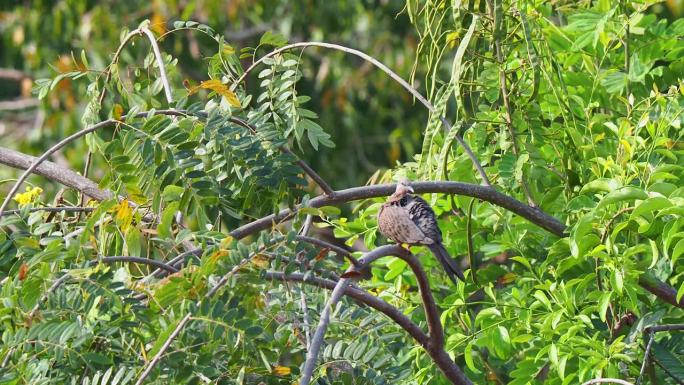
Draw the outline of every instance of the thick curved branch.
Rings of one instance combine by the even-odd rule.
[[[416,193],[447,193],[467,196],[477,198],[499,206],[517,214],[535,224],[558,236],[564,236],[565,225],[539,209],[533,208],[511,197],[501,193],[490,187],[458,182],[434,181],[415,182],[411,184]],[[395,184],[384,184],[380,185],[365,186],[336,191],[331,197],[323,195],[314,198],[309,201],[307,206],[316,208],[329,205],[336,205],[348,202],[391,195],[395,190]],[[275,223],[279,223],[292,217],[296,211],[285,209],[276,214],[262,218],[233,230],[230,234],[236,239],[240,239],[252,234],[269,228]]]
[[[311,46],[326,48],[341,51],[359,57],[380,69],[398,83],[424,105],[430,113],[437,113],[435,107],[423,96],[406,81],[388,67],[371,56],[361,51],[336,44],[317,42],[301,42],[284,46],[268,53],[255,62],[249,67],[245,71],[231,86],[231,91],[234,91],[239,84],[242,83],[249,73],[266,59],[273,56],[290,49],[301,47],[303,48]],[[467,145],[459,133],[455,135],[457,140],[471,160],[481,177],[485,185],[490,186],[490,182],[479,161],[468,145]],[[447,131],[451,130],[451,126],[444,117],[440,117],[441,122]]]
[[[422,331],[419,326],[415,324],[405,315],[400,310],[381,299],[372,295],[365,291],[355,287],[350,286],[346,286],[344,294],[351,298],[379,311],[387,316],[407,332],[419,343],[424,347],[428,345],[429,340],[429,336]],[[264,277],[274,280],[301,282],[329,290],[333,290],[337,283],[333,281],[299,273],[286,274],[281,272],[266,272]]]
[[[429,181],[427,182],[413,182],[412,186],[417,193],[447,193],[467,196],[483,200],[499,206],[519,215],[540,227],[560,237],[565,236],[566,226],[555,218],[536,208],[531,207],[490,187],[457,182],[441,181]],[[395,190],[395,184],[378,185],[358,187],[337,191],[331,196],[321,195],[310,200],[307,207],[320,207],[328,205],[337,205],[348,202],[391,195]],[[269,228],[275,224],[291,219],[299,207],[293,211],[287,209],[244,225],[229,233],[233,238],[240,239]],[[676,290],[647,272],[639,276],[639,283],[643,288],[652,293],[664,301],[684,309],[684,297],[677,302],[676,295]]]
[[[434,350],[440,350],[444,348],[444,333],[438,310],[430,288],[427,276],[418,259],[411,253],[404,249],[400,245],[395,246],[403,251],[393,254],[405,261],[412,270],[417,280],[428,325],[430,340],[430,344],[429,349]]]
[[[649,272],[642,273],[638,278],[639,285],[659,298],[677,307],[684,309],[684,296],[677,302],[677,291],[671,286],[666,283],[659,280]]]
[[[452,383],[457,384],[472,385],[472,383],[462,372],[444,349],[429,349],[430,345],[430,337],[421,330],[419,326],[414,323],[397,308],[391,305],[385,301],[359,288],[347,285],[344,291],[345,295],[374,309],[384,314],[402,328],[422,346],[423,346],[434,361]],[[298,273],[292,274],[287,274],[279,272],[266,272],[266,278],[276,280],[296,282],[301,282],[330,290],[334,290],[336,286],[335,282],[328,280]]]
[[[349,278],[342,278],[336,284],[330,298],[326,304],[320,318],[319,322],[307,353],[306,361],[303,370],[300,385],[309,385],[311,380],[321,346],[330,321],[330,315],[332,311],[344,294],[349,282]],[[386,245],[377,248],[367,253],[364,258],[368,263],[382,257],[386,256],[402,254],[407,252],[397,245]],[[357,266],[351,266],[346,273],[354,272]],[[367,265],[360,265],[362,267]]]

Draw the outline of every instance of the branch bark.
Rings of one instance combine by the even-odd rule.
[[[447,193],[474,197],[494,204],[517,214],[535,224],[558,236],[564,236],[566,226],[554,218],[540,210],[529,206],[490,187],[458,182],[429,181],[427,182],[413,182],[412,186],[416,193]],[[336,191],[332,196],[321,195],[310,200],[307,206],[316,208],[329,205],[336,205],[352,201],[391,195],[395,189],[395,184],[385,184],[379,185],[365,186]],[[294,211],[287,209],[283,210],[276,214],[262,218],[235,229],[230,233],[234,238],[239,239],[269,228],[274,224],[290,219],[301,206],[298,206]]]
[[[645,272],[639,276],[639,285],[662,300],[675,306],[684,309],[684,296],[677,302],[677,291],[671,286],[666,283],[659,280],[649,272]]]
[[[113,197],[112,192],[101,190],[96,183],[91,180],[80,175],[72,170],[49,161],[37,162],[38,158],[28,155],[6,148],[0,147],[0,163],[18,169],[28,169],[34,164],[39,163],[32,172],[84,193],[90,197],[99,201],[109,199]],[[15,193],[7,195],[6,200],[11,198]],[[0,216],[7,214],[0,210]]]
[[[422,330],[418,337],[414,336],[421,344],[450,381],[454,384],[471,384],[470,380],[464,374],[455,364],[444,349],[444,334],[438,310],[430,289],[428,279],[418,259],[400,245],[393,244],[379,247],[365,254],[359,261],[359,266],[351,266],[344,275],[357,272],[376,260],[386,256],[396,256],[407,262],[417,279],[428,324],[429,333],[426,337]],[[331,281],[333,291],[323,311],[309,349],[299,385],[309,385],[323,341],[324,336],[330,321],[330,314],[343,295],[347,294],[353,297],[347,290],[360,290],[349,285],[350,279],[342,278],[336,284]],[[408,323],[419,328],[408,319]],[[405,326],[400,324],[405,330],[409,331]],[[317,279],[319,283],[324,281]],[[359,301],[366,303],[363,299]],[[330,288],[329,284],[326,288]]]
[[[430,337],[397,308],[382,300],[359,288],[348,285],[344,287],[344,295],[364,304],[384,314],[402,328],[422,346],[423,346],[446,377],[454,384],[472,385],[472,383],[455,363],[444,349],[430,349]],[[287,274],[279,272],[266,272],[266,278],[276,280],[295,282],[301,282],[329,290],[334,290],[336,286],[335,282],[329,280],[297,273],[293,274]]]
[[[37,170],[42,163],[46,161],[49,156],[71,142],[89,133],[118,123],[123,120],[128,116],[122,116],[121,120],[109,119],[89,127],[83,129],[63,139],[46,151],[39,157],[34,159],[15,183],[0,207],[0,217],[15,194],[19,188],[28,177],[32,173]],[[159,114],[184,116],[185,114],[181,112],[173,110],[159,110],[152,112],[156,115]],[[140,117],[148,115],[150,112],[141,112],[134,115]],[[15,156],[18,153],[14,152]],[[72,171],[73,174],[78,175]]]

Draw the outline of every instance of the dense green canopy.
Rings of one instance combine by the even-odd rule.
[[[684,85],[684,26],[674,2],[474,1],[158,1],[104,2],[71,0],[0,6],[0,258],[0,384],[307,384],[311,373],[315,384],[580,384],[599,377],[627,383],[675,384],[684,381]],[[436,212],[446,248],[466,271],[466,281],[453,284],[426,247],[389,248],[377,228],[377,210],[401,178],[408,178]]]

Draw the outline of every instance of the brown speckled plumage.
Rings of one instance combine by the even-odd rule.
[[[465,281],[464,276],[442,244],[442,236],[434,213],[428,203],[420,197],[411,194],[413,190],[407,181],[401,181],[397,186],[396,191],[380,209],[378,216],[379,229],[382,234],[398,243],[404,243],[412,245],[427,245],[443,266],[451,280],[456,283],[455,276]]]

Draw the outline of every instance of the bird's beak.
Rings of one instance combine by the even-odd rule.
[[[407,185],[408,192],[409,190],[412,194],[413,193],[415,192],[413,188],[414,187],[408,186]]]

